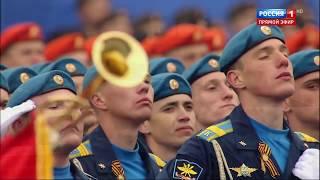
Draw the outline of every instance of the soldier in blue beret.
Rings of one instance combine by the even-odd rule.
[[[0,64],[0,71],[2,71],[8,68],[4,65]]]
[[[225,74],[222,72],[220,72],[219,60],[220,56],[213,54],[209,54],[196,62],[188,69],[182,74],[188,81],[191,85],[192,89],[194,109],[196,115],[197,121],[196,126],[197,132],[208,127],[230,114],[233,109],[239,104],[237,96],[228,83]]]
[[[168,161],[175,157],[176,153],[183,143],[195,133],[195,123],[196,121],[193,109],[191,88],[188,82],[180,75],[176,73],[163,73],[152,76],[152,85],[154,89],[154,102],[152,106],[152,111],[150,119],[144,123],[140,130],[144,135],[144,139],[154,158],[160,168],[164,167],[166,161]]]
[[[64,58],[53,62],[45,66],[40,72],[41,73],[50,71],[54,70],[58,70],[63,71],[69,74],[72,78],[75,83],[77,90],[80,91],[82,86],[83,79],[87,69],[86,68],[81,62],[75,59],[69,58]]]
[[[26,82],[31,78],[37,75],[38,74],[29,68],[25,67],[16,67],[18,68],[13,68],[7,69],[2,72],[4,76],[8,83],[9,87],[9,94],[11,94],[22,84]]]
[[[0,98],[1,96],[0,101],[0,109],[5,109],[7,103],[9,99],[9,95],[8,90],[9,92],[8,88],[9,90],[8,84],[1,71],[0,73]]]
[[[159,168],[149,155],[148,152],[138,140],[138,131],[141,124],[150,118],[153,99],[153,89],[150,83],[150,76],[146,77],[145,81],[134,87],[126,88],[116,86],[101,78],[95,69],[90,69],[84,80],[83,87],[84,85],[83,93],[89,100],[90,104],[94,111],[99,125],[92,133],[86,136],[82,144],[70,154],[70,158],[74,161],[78,161],[80,166],[90,179],[154,179],[159,170]]]
[[[241,31],[231,38],[225,47],[222,55],[219,61],[221,70],[225,73],[228,81],[239,97],[240,105],[233,110],[227,117],[215,124],[209,127],[187,141],[178,152],[176,157],[166,166],[160,174],[159,179],[234,179],[238,178],[263,179],[298,179],[292,172],[299,158],[307,148],[299,137],[293,132],[289,128],[284,119],[283,104],[286,99],[294,93],[294,81],[291,63],[288,58],[288,50],[285,44],[284,36],[279,27],[273,26],[260,26],[252,24]]]
[[[152,59],[149,63],[150,71],[150,75],[154,75],[162,73],[175,73],[182,74],[185,69],[184,65],[179,60],[172,58],[166,57],[162,57],[164,58],[158,58]]]
[[[291,55],[289,58],[293,65],[293,73],[295,80],[295,91],[293,95],[288,98],[285,104],[286,106],[286,115],[289,122],[290,126],[294,131],[303,132],[298,134],[304,135],[303,133],[308,134],[303,137],[310,143],[306,143],[312,146],[313,142],[319,141],[319,80],[319,50],[313,49],[311,50],[304,50]],[[318,145],[320,144],[316,143]]]
[[[29,99],[33,101],[37,108],[43,107],[50,99],[50,97],[60,96],[67,97],[76,97],[76,89],[74,83],[69,75],[61,71],[55,70],[49,72],[37,75],[17,88],[15,92],[12,94],[7,106],[12,107],[19,105]],[[58,119],[64,123],[54,123],[59,134],[59,146],[54,149],[54,175],[55,179],[85,179],[85,175],[77,167],[73,162],[69,162],[69,153],[81,143],[83,136],[83,121],[73,121],[73,117],[71,115],[64,118],[66,119]],[[66,100],[58,103],[52,103],[45,107],[45,113],[52,114],[56,114],[67,108],[69,103]],[[26,124],[30,119],[26,116],[15,121],[12,127],[15,127],[15,123],[21,124],[22,123]]]

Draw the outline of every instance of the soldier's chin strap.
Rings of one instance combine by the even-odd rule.
[[[226,170],[229,177],[230,180],[233,180],[233,178],[230,171],[226,160],[223,152],[220,145],[216,140],[212,140],[213,148],[215,152],[217,158],[219,170],[220,180],[226,180],[226,176],[225,172]]]

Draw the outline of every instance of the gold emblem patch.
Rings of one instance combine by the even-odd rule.
[[[170,62],[166,64],[168,65],[165,67],[167,67],[167,71],[172,73],[176,72],[176,67],[174,63]]]
[[[84,39],[82,37],[78,36],[79,37],[76,37],[74,41],[74,45],[75,49],[79,49],[83,48],[84,44]]]
[[[170,88],[173,90],[175,90],[179,88],[179,84],[178,81],[174,80],[176,79],[171,79],[169,82]]]
[[[188,161],[189,160],[181,159],[177,159],[175,162],[173,176],[174,179],[198,179],[200,176],[202,172],[203,168],[196,163]]]
[[[20,75],[20,79],[21,83],[24,83],[30,79],[29,75],[26,73],[21,73]]]
[[[242,177],[240,176],[247,177],[251,177],[251,173],[255,172],[257,169],[255,168],[251,168],[247,167],[244,163],[238,168],[229,168],[232,170],[236,172],[237,172],[237,177]]]
[[[314,62],[318,67],[319,65],[319,60],[320,62],[319,57],[318,55],[314,57]]]
[[[271,35],[272,33],[271,28],[268,26],[261,26],[261,30],[263,34],[267,35]]]
[[[29,37],[32,38],[36,38],[40,32],[39,28],[36,26],[32,26],[29,30]]]
[[[71,73],[75,72],[76,70],[76,68],[74,64],[70,63],[69,63],[65,65],[66,70]]]
[[[202,40],[203,36],[203,35],[201,31],[196,31],[193,33],[193,37],[192,37],[194,42],[198,42]]]
[[[64,79],[59,75],[55,75],[53,78],[54,82],[59,85],[62,85],[64,83]]]
[[[219,67],[219,64],[217,60],[213,59],[212,59],[208,61],[208,63],[213,69],[214,67],[214,69]]]

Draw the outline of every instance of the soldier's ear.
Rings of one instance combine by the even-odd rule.
[[[102,95],[100,92],[96,92],[98,93],[95,93],[91,96],[90,101],[95,108],[102,110],[108,110],[105,97],[103,96]]]
[[[291,110],[289,103],[289,99],[288,98],[284,101],[283,106],[283,110],[285,113],[289,113]]]
[[[237,89],[241,89],[245,88],[245,84],[243,80],[242,74],[240,70],[233,69],[228,71],[226,77],[228,82],[233,88]]]
[[[150,134],[151,133],[150,129],[150,125],[149,120],[145,120],[147,121],[143,121],[145,122],[143,123],[139,126],[139,132],[143,133],[144,134]]]

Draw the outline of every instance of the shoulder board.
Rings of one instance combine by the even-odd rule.
[[[232,132],[233,132],[233,130],[232,125],[230,120],[227,120],[222,122],[211,126],[200,132],[197,136],[209,142],[219,137],[221,137]]]
[[[310,136],[304,133],[300,132],[295,132],[295,134],[297,134],[300,139],[305,142],[318,142],[319,144],[319,141],[317,139]]]
[[[86,141],[82,143],[75,149],[70,153],[69,158],[69,159],[73,159],[74,158],[87,156],[92,155],[92,150],[91,145],[89,140]]]
[[[151,153],[149,153],[149,156],[152,157],[150,158],[154,160],[154,161],[161,170],[166,164],[166,162],[162,160],[162,159],[155,155]]]

